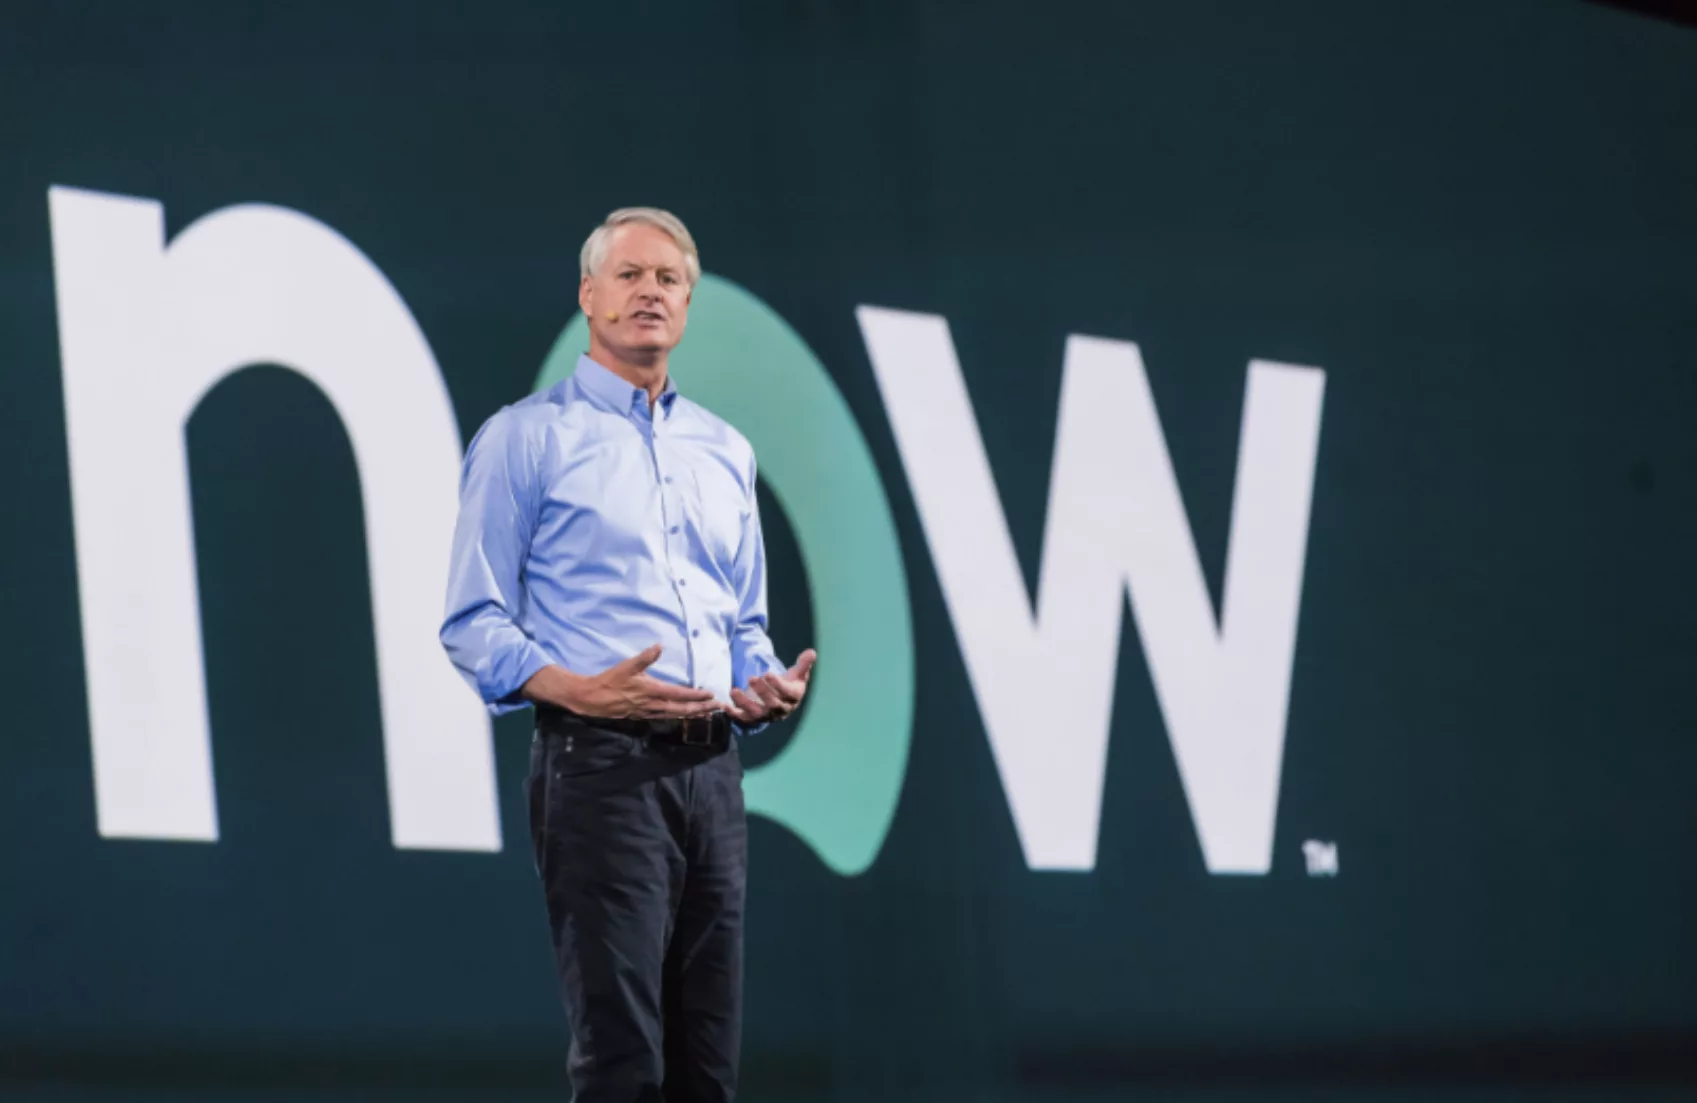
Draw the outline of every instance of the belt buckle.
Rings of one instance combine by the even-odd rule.
[[[712,732],[711,717],[686,717],[681,720],[680,741],[687,746],[710,746],[712,742]]]

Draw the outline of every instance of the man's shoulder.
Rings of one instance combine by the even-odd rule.
[[[559,385],[535,393],[502,406],[486,419],[474,437],[473,445],[502,441],[510,445],[536,443],[550,425],[558,423],[564,402]]]
[[[566,381],[561,381],[553,386],[526,396],[507,405],[501,412],[518,423],[528,426],[538,426],[558,421],[567,404]]]
[[[741,459],[752,459],[754,452],[752,444],[742,433],[727,421],[698,403],[679,394],[677,403],[694,420],[705,435]]]
[[[526,430],[541,427],[558,421],[566,403],[564,382],[555,385],[504,405],[491,416],[486,424],[493,425],[499,422],[502,428],[510,430]]]

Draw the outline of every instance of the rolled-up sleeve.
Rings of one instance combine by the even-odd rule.
[[[439,637],[452,663],[495,716],[527,706],[518,690],[535,674],[553,661],[520,625],[525,596],[522,579],[539,507],[537,464],[521,420],[508,408],[488,420],[468,447],[462,470],[459,511],[451,551],[445,617]]]

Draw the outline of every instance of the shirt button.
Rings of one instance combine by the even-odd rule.
[[[694,629],[691,634],[693,638],[699,638],[700,634],[700,629]]]
[[[670,484],[673,482],[673,478],[670,476],[664,476],[663,480],[665,484]]]
[[[680,530],[679,526],[675,525],[671,527],[670,532],[673,534],[677,534]]]
[[[687,585],[687,579],[678,579],[678,586],[682,587]]]

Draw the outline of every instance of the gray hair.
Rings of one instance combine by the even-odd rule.
[[[585,277],[592,275],[606,259],[612,234],[618,227],[629,224],[643,224],[655,227],[668,235],[684,254],[687,280],[691,289],[698,283],[701,273],[699,254],[693,238],[681,220],[667,210],[649,207],[629,207],[613,211],[587,238],[580,253],[580,276]]]

